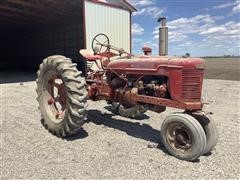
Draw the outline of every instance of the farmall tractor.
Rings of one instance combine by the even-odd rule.
[[[81,50],[80,52],[86,61],[86,73],[83,73],[77,69],[77,64],[72,63],[71,59],[65,57],[60,55],[51,56],[43,60],[37,73],[38,77],[37,82],[37,91],[40,110],[42,114],[42,122],[45,128],[53,134],[59,137],[64,137],[72,135],[78,132],[87,119],[87,98],[94,101],[105,100],[112,105],[113,112],[126,117],[133,118],[140,116],[148,110],[154,111],[158,113],[164,112],[167,107],[181,109],[184,111],[171,114],[162,122],[160,134],[162,143],[170,154],[180,159],[190,161],[195,160],[203,154],[209,154],[217,142],[217,131],[213,121],[202,109],[203,105],[201,100],[204,71],[204,60],[199,58],[172,58],[164,56],[159,56],[153,57],[144,55],[140,56],[135,56],[115,47],[111,45],[108,37],[104,34],[99,34],[92,40],[92,50]]]

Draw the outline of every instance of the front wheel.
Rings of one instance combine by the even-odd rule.
[[[39,103],[39,108],[41,112],[42,116],[42,123],[46,129],[53,134],[59,137],[63,137],[68,136],[75,133],[80,129],[86,118],[86,104],[87,92],[85,88],[85,80],[81,76],[81,72],[77,71],[76,64],[73,64],[71,60],[63,56],[58,55],[54,56],[51,56],[43,60],[43,62],[40,66],[39,70],[37,73],[38,78],[37,81],[37,99]]]
[[[215,124],[213,119],[209,116],[204,114],[199,114],[194,115],[194,113],[192,116],[197,119],[202,126],[205,132],[206,137],[207,141],[207,144],[205,150],[204,149],[203,154],[207,154],[211,153],[211,152],[216,145],[218,141],[218,133],[217,128]]]
[[[166,118],[162,124],[161,131],[161,135],[163,144],[170,154],[180,159],[188,161],[192,161],[195,160],[202,155],[203,151],[205,150],[206,144],[206,138],[204,130],[201,125],[196,119],[191,116],[187,114],[179,113],[174,113]]]

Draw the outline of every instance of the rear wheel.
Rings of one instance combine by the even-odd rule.
[[[49,130],[53,134],[59,137],[64,137],[75,133],[80,129],[86,118],[86,106],[87,92],[85,88],[85,80],[81,76],[81,72],[77,70],[76,65],[77,64],[73,64],[71,60],[63,56],[58,55],[54,56],[51,56],[43,60],[39,70],[37,73],[38,77],[37,82],[37,99],[39,103],[39,108],[42,114],[42,122],[45,128]]]
[[[201,156],[206,146],[206,137],[203,129],[199,122],[194,118],[191,116],[187,114],[178,113],[174,113],[166,118],[162,124],[161,131],[162,142],[169,153],[178,158],[184,160],[191,161],[195,160],[200,156]]]

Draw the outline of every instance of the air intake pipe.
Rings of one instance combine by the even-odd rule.
[[[160,56],[164,56],[168,55],[168,27],[166,25],[166,17],[160,17],[158,20],[158,22],[162,23],[161,24],[159,30],[159,54]]]

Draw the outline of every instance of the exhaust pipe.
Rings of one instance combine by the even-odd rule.
[[[166,25],[166,17],[160,17],[158,20],[159,23],[160,21],[161,25],[159,29],[159,54],[160,56],[164,56],[168,55],[168,27]]]

